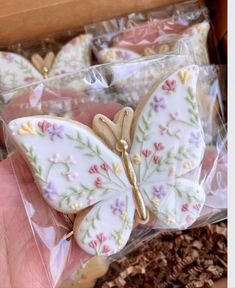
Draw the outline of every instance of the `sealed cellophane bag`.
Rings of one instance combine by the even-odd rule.
[[[223,98],[223,81],[221,77],[225,67],[198,63],[190,41],[184,38],[174,43],[172,50],[142,58],[88,67],[43,79],[1,92],[2,101],[1,116],[3,127],[1,141],[7,152],[0,164],[2,189],[1,202],[4,218],[6,244],[14,259],[10,267],[13,286],[23,288],[26,278],[45,287],[93,287],[97,278],[107,271],[109,263],[124,256],[150,235],[155,235],[162,231],[177,231],[218,221],[226,217],[227,165],[226,127],[221,102]],[[14,257],[17,250],[18,256]]]

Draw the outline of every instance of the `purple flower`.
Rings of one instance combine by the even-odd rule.
[[[166,194],[166,192],[163,185],[158,186],[160,187],[153,187],[154,191],[153,190],[153,195],[160,199],[162,199]]]
[[[190,143],[196,147],[199,148],[200,146],[201,141],[202,143],[202,139],[201,132],[200,131],[196,133],[192,132],[191,131],[190,136],[189,143]]]
[[[53,126],[48,129],[48,133],[50,134],[51,138],[52,142],[56,136],[57,137],[61,139],[64,137],[64,127],[62,126],[57,125],[59,124],[53,124]]]
[[[120,199],[116,199],[115,204],[116,205],[111,205],[112,211],[115,216],[117,213],[121,214],[124,210],[125,204],[124,202],[119,200]]]
[[[44,196],[50,200],[54,200],[55,196],[57,195],[57,191],[56,187],[53,182],[49,182],[49,183],[43,186],[44,194]]]
[[[3,52],[3,58],[9,63],[13,63],[15,59],[14,60],[14,56],[10,53],[6,52]]]
[[[153,102],[152,101],[151,105],[154,109],[157,113],[158,112],[160,108],[164,109],[166,108],[165,99],[162,97],[158,98],[160,97],[155,96]]]

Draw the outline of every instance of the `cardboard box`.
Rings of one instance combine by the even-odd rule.
[[[173,3],[183,2],[180,0],[49,0],[42,0],[38,1],[26,0],[7,0],[9,1],[0,0],[0,46],[8,45],[14,43],[42,38],[49,34],[78,28],[90,23],[133,12],[141,11]],[[217,39],[223,43],[224,53],[227,53],[227,0],[216,0],[216,15],[214,23]],[[226,279],[221,279],[215,284],[214,288],[223,288],[227,287],[227,283]]]
[[[130,13],[134,11],[140,11],[172,3],[180,2],[180,0],[96,0],[42,0],[38,1],[24,0],[7,0],[9,1],[0,0],[0,45],[6,45],[24,40],[30,40],[45,36],[48,34],[77,28],[96,21],[109,18],[120,15]]]

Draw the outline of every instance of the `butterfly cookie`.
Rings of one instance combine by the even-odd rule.
[[[64,46],[56,56],[51,51],[46,55],[44,59],[39,55],[35,53],[32,57],[31,62],[19,54],[8,52],[0,52],[0,93],[2,95],[4,103],[10,100],[8,95],[6,92],[10,90],[28,85],[35,82],[41,81],[46,78],[76,71],[82,68],[89,67],[90,65],[90,48],[92,36],[88,34],[86,35],[81,35],[74,38]]]
[[[120,251],[126,244],[133,228],[134,218],[141,223],[148,223],[150,216],[155,228],[162,229],[183,229],[192,225],[199,216],[205,200],[205,193],[198,180],[193,177],[191,172],[199,167],[203,158],[205,146],[196,97],[199,68],[195,65],[182,68],[171,75],[159,85],[144,99],[135,112],[130,108],[126,107],[117,113],[112,121],[100,114],[94,116],[92,129],[80,123],[66,119],[47,116],[36,116],[19,118],[12,121],[8,124],[12,138],[31,168],[36,183],[45,200],[52,207],[58,211],[77,215],[74,222],[73,233],[78,245],[89,254],[103,256],[111,255]]]

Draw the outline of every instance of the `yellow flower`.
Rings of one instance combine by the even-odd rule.
[[[159,53],[164,53],[169,52],[170,48],[169,45],[165,44],[162,44],[159,49],[158,52]]]
[[[144,52],[144,56],[147,56],[154,55],[157,53],[151,48],[145,48]]]
[[[183,163],[183,168],[186,169],[191,169],[192,167],[192,163],[190,162],[187,162]]]
[[[27,123],[22,124],[18,131],[18,134],[23,135],[37,135],[37,134],[35,130],[34,123],[33,125],[32,121],[28,121]]]
[[[159,204],[159,200],[158,197],[154,196],[151,200],[152,203],[157,206]]]
[[[120,246],[124,245],[124,241],[125,242],[122,236],[120,234],[117,239],[117,244]]]
[[[164,221],[168,224],[170,224],[175,223],[175,219],[168,213],[166,217],[166,221]]]
[[[196,32],[203,33],[205,32],[205,28],[199,25],[196,29],[198,31]]]
[[[140,165],[141,161],[141,157],[139,153],[138,153],[134,156],[133,160],[136,165]]]
[[[107,57],[114,58],[114,55],[112,50],[109,50],[106,54]]]
[[[178,74],[179,77],[182,83],[182,84],[186,84],[192,77],[192,76],[189,72],[185,71],[180,71]]]
[[[76,210],[80,210],[82,206],[81,204],[77,203],[73,204],[71,204],[70,207],[71,209]]]
[[[85,41],[87,36],[85,35],[80,35],[79,37],[81,42],[84,42]]]
[[[114,163],[113,162],[112,167],[113,170],[116,175],[120,173],[121,172],[121,168],[120,164],[116,163]]]
[[[125,221],[127,217],[127,213],[125,211],[121,213],[120,216],[121,220]]]

